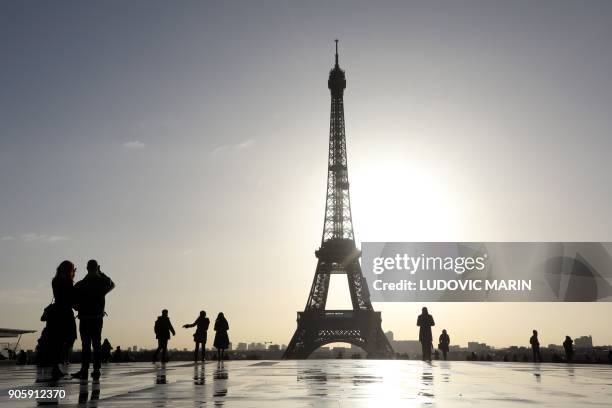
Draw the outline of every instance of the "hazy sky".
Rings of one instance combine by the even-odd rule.
[[[295,328],[296,312],[304,308],[314,271],[323,222],[329,123],[328,73],[333,64],[333,38],[340,38],[340,63],[347,73],[345,104],[348,156],[355,231],[358,241],[612,241],[612,76],[612,1],[287,2],[121,1],[89,2],[2,1],[0,9],[0,327],[43,329],[38,317],[51,299],[50,281],[59,262],[67,258],[78,264],[77,279],[84,276],[87,259],[96,258],[118,286],[108,297],[105,333],[114,345],[154,345],[153,323],[162,308],[168,308],[175,327],[194,320],[202,308],[214,317],[221,310],[228,316],[231,341],[270,341],[287,344]],[[439,328],[447,328],[455,345],[477,340],[495,345],[526,344],[532,328],[539,328],[542,344],[560,343],[565,335],[593,334],[595,344],[612,344],[612,327],[603,324],[612,311],[612,304],[430,304]],[[422,304],[374,304],[383,314],[383,329],[394,331],[396,339],[417,339],[415,321]],[[332,280],[330,308],[350,304],[344,281]],[[179,329],[170,346],[191,347],[193,330]],[[37,334],[24,337],[26,347],[34,346]]]

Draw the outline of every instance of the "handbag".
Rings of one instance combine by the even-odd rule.
[[[45,307],[41,316],[40,320],[44,322],[47,322],[53,318],[57,307],[52,298],[52,302],[46,307]]]

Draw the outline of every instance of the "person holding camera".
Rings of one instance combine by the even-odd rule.
[[[92,378],[96,380],[100,378],[101,356],[101,336],[103,324],[103,317],[106,315],[105,310],[105,297],[115,286],[114,282],[106,275],[101,272],[100,266],[96,260],[90,260],[87,264],[87,275],[74,285],[75,301],[75,308],[78,312],[79,324],[79,333],[81,337],[82,347],[81,366],[81,370],[71,375],[74,378],[86,379],[88,374],[89,367],[91,359],[91,350],[93,346],[93,367]]]

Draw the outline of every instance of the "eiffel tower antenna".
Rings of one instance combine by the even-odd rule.
[[[335,46],[336,50],[335,55],[335,67],[339,67],[338,56],[338,44],[339,40],[337,39],[335,39]]]
[[[297,322],[298,326],[282,358],[307,358],[314,350],[323,345],[335,342],[347,342],[360,347],[367,352],[369,358],[391,358],[395,354],[381,328],[381,313],[373,310],[367,285],[363,276],[359,262],[360,253],[355,244],[350,202],[344,117],[343,94],[346,84],[345,72],[338,65],[338,40],[336,39],[335,67],[329,73],[328,86],[331,96],[330,128],[326,204],[321,245],[315,254],[318,259],[314,278],[304,312],[298,312]],[[348,310],[325,310],[331,274],[343,274],[347,276],[352,308]]]

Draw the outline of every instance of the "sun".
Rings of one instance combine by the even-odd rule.
[[[353,168],[351,176],[351,203],[356,236],[361,241],[438,241],[454,235],[457,228],[457,215],[459,203],[443,178],[439,177],[424,163],[404,160],[394,157],[389,157],[384,160],[378,158],[374,163]]]

